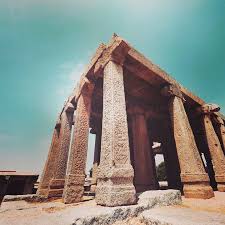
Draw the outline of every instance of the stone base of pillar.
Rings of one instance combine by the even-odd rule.
[[[47,197],[48,195],[49,190],[47,186],[46,188],[39,189],[37,192],[38,197],[39,196],[43,196]]]
[[[199,183],[195,182],[197,183],[185,183],[183,188],[184,196],[187,198],[207,199],[214,197],[214,193],[211,187],[208,182],[204,183]]]
[[[96,189],[96,195],[95,200],[98,205],[107,206],[114,207],[112,206],[130,205],[135,204],[137,201],[136,196],[136,192],[133,183],[133,169],[127,168],[115,168],[107,169],[99,168],[98,179],[98,181]]]
[[[68,204],[73,203],[81,202],[83,197],[84,189],[84,185],[85,175],[80,175],[68,174],[70,175],[66,175],[66,185],[63,194],[63,199],[64,203]]]
[[[50,182],[48,192],[48,196],[49,198],[58,197],[62,197],[63,192],[64,188],[65,180],[63,179],[52,179]]]
[[[225,183],[221,184],[223,183],[218,183],[217,186],[217,190],[220,192],[225,192]]]
[[[215,177],[217,184],[217,190],[220,192],[225,192],[225,175],[217,176],[219,175],[215,176]]]
[[[209,179],[207,175],[205,174],[181,174],[181,179],[184,185],[183,188],[184,196],[187,198],[191,198],[208,199],[214,197],[214,193],[212,188],[209,183]]]
[[[97,204],[99,205],[112,207],[115,206],[127,205],[131,205],[136,203],[135,190],[133,185],[113,185],[114,182],[111,179],[107,181],[99,181],[99,184],[97,185],[96,192],[96,197],[95,199]],[[100,194],[97,193],[99,192]]]

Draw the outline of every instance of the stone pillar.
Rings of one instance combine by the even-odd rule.
[[[216,109],[218,112],[219,108],[217,105],[211,104],[206,104],[202,106],[200,110],[202,114],[202,122],[204,127],[206,142],[207,142],[212,161],[214,171],[215,175],[215,179],[217,183],[217,187],[218,191],[224,192],[225,190],[225,159],[223,151],[220,142],[212,124],[211,117],[211,115]]]
[[[124,88],[123,77],[123,67],[110,60],[104,69],[103,94],[103,115],[102,128],[101,151],[100,164],[98,170],[98,181],[96,191],[96,201],[98,205],[112,206],[127,205],[136,203],[135,189],[133,184],[134,172],[130,162],[130,153],[129,146],[128,129],[126,108]]]
[[[94,158],[92,172],[92,178],[91,187],[91,191],[95,192],[97,184],[97,172],[98,166],[100,162],[101,143],[101,130],[97,130],[96,133],[95,147],[94,154]]]
[[[222,149],[223,147],[224,155],[225,153],[225,125],[224,121],[220,116],[214,115],[213,114],[213,119],[216,124],[218,136],[220,140],[221,144]]]
[[[169,110],[171,118],[178,157],[180,166],[181,174],[181,180],[183,184],[183,189],[185,197],[190,198],[202,198],[206,199],[214,196],[213,190],[209,184],[209,178],[205,171],[194,137],[183,103],[183,97],[181,91],[176,86],[170,85],[163,88],[162,94],[169,97]]]
[[[144,111],[143,109],[136,107],[134,107],[132,111],[133,111],[131,115],[132,131],[133,142],[134,168],[134,183],[136,191],[137,192],[142,192],[148,190],[153,190],[158,188],[157,181],[157,179],[154,172],[155,168],[154,160],[153,157],[152,146],[149,140],[148,130],[145,116]]]
[[[170,121],[166,119],[160,121],[161,125],[161,137],[162,149],[165,162],[167,179],[168,183],[168,187],[172,189],[181,189],[182,185],[181,184],[180,175],[180,171],[178,158],[176,148],[176,144],[175,144],[173,132],[171,128]]]
[[[77,104],[77,108],[75,116],[75,122],[72,143],[68,163],[68,167],[67,169],[65,186],[63,196],[64,203],[71,203],[80,202],[82,199],[84,191],[85,174],[87,154],[88,147],[89,125],[89,119],[91,100],[91,96],[85,93],[82,93],[79,98]]]
[[[60,126],[60,122],[58,122],[55,127],[54,130],[51,144],[48,155],[45,165],[40,181],[37,192],[38,195],[47,196],[48,196],[48,189],[50,181],[53,177],[54,168],[56,160],[58,155],[59,147],[59,140]]]
[[[55,163],[54,168],[53,177],[50,182],[49,187],[48,193],[48,197],[62,197],[64,187],[66,170],[67,166],[68,155],[70,144],[71,129],[72,127],[74,109],[73,105],[69,102],[64,109],[61,115],[61,121],[60,136],[58,153],[56,162]]]

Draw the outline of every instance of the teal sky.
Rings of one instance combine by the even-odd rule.
[[[90,57],[101,42],[107,42],[114,32],[126,39],[132,45],[159,66],[170,74],[183,85],[208,102],[218,103],[225,114],[225,0],[190,0],[186,1],[174,0],[116,0],[112,1],[106,0],[66,0],[60,1],[54,0],[0,0],[0,100],[1,104],[0,111],[0,169],[12,169],[37,172],[41,171],[46,158],[54,124],[58,113],[67,97],[77,82],[84,67],[88,62]],[[90,148],[93,148],[93,136],[90,141]]]

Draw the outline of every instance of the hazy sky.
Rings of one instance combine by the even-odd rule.
[[[0,169],[15,169],[25,171],[41,171],[46,158],[56,117],[62,106],[64,101],[71,92],[89,58],[101,42],[107,42],[114,32],[123,37],[137,49],[170,74],[182,84],[207,101],[217,103],[221,106],[223,114],[225,111],[225,0],[190,0],[186,1],[174,0],[88,0],[0,0],[0,100],[1,104],[0,111]],[[93,149],[93,136],[89,147]]]

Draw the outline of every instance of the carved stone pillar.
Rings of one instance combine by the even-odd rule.
[[[183,103],[183,98],[182,94],[178,88],[172,85],[170,85],[163,88],[162,93],[163,94],[169,97],[169,108],[174,135],[180,167],[181,173],[181,180],[183,184],[183,189],[185,197],[190,198],[210,198],[214,196],[213,190],[209,184],[209,178],[205,171],[204,167],[202,163],[200,155],[196,145],[193,133],[187,117]]]
[[[211,156],[213,167],[215,174],[215,179],[217,183],[217,187],[218,191],[220,191],[224,192],[225,190],[225,159],[223,151],[220,142],[212,124],[211,117],[211,113],[212,113],[219,110],[218,106],[214,104],[206,104],[201,107],[202,118],[202,122],[204,127],[206,141],[208,145],[210,154]]]
[[[84,191],[85,174],[87,154],[88,145],[89,127],[89,119],[91,100],[91,96],[83,92],[78,99],[77,108],[75,115],[74,129],[73,136],[70,153],[68,162],[68,166],[66,176],[65,186],[63,196],[64,203],[71,203],[80,202],[82,199]]]
[[[153,157],[152,146],[149,140],[148,130],[147,126],[147,122],[145,116],[144,110],[138,107],[133,107],[132,113],[131,114],[132,132],[133,142],[134,172],[134,182],[135,188],[137,192],[142,192],[148,190],[153,190],[158,188],[157,181],[157,179],[154,172],[155,168],[154,160]]]
[[[213,119],[216,124],[217,124],[216,128],[217,126],[217,130],[220,141],[222,146],[221,146],[223,149],[225,155],[225,125],[224,121],[220,116],[214,115],[213,114]]]
[[[94,154],[94,158],[92,172],[92,178],[91,187],[91,191],[95,192],[97,184],[97,172],[98,166],[100,162],[101,143],[101,129],[98,129],[96,132],[95,147]]]
[[[125,98],[123,78],[123,70],[122,66],[117,64],[110,60],[104,69],[103,94],[103,115],[102,128],[101,151],[100,164],[98,170],[98,181],[96,191],[96,202],[100,205],[110,206],[127,205],[136,203],[135,189],[133,184],[134,172],[130,162],[130,156],[128,132],[127,118]]]
[[[40,181],[39,186],[37,192],[38,195],[47,196],[48,196],[48,189],[50,181],[53,177],[53,175],[55,167],[55,163],[57,159],[59,151],[59,143],[60,125],[60,120],[55,126],[54,130],[51,144],[48,155],[45,165]]]
[[[60,134],[59,147],[58,152],[57,159],[54,166],[53,178],[50,182],[49,186],[48,197],[61,197],[63,193],[63,190],[65,181],[65,177],[67,165],[68,155],[70,143],[71,130],[72,126],[74,109],[73,105],[70,103],[68,103],[63,111],[61,115],[61,123]]]

